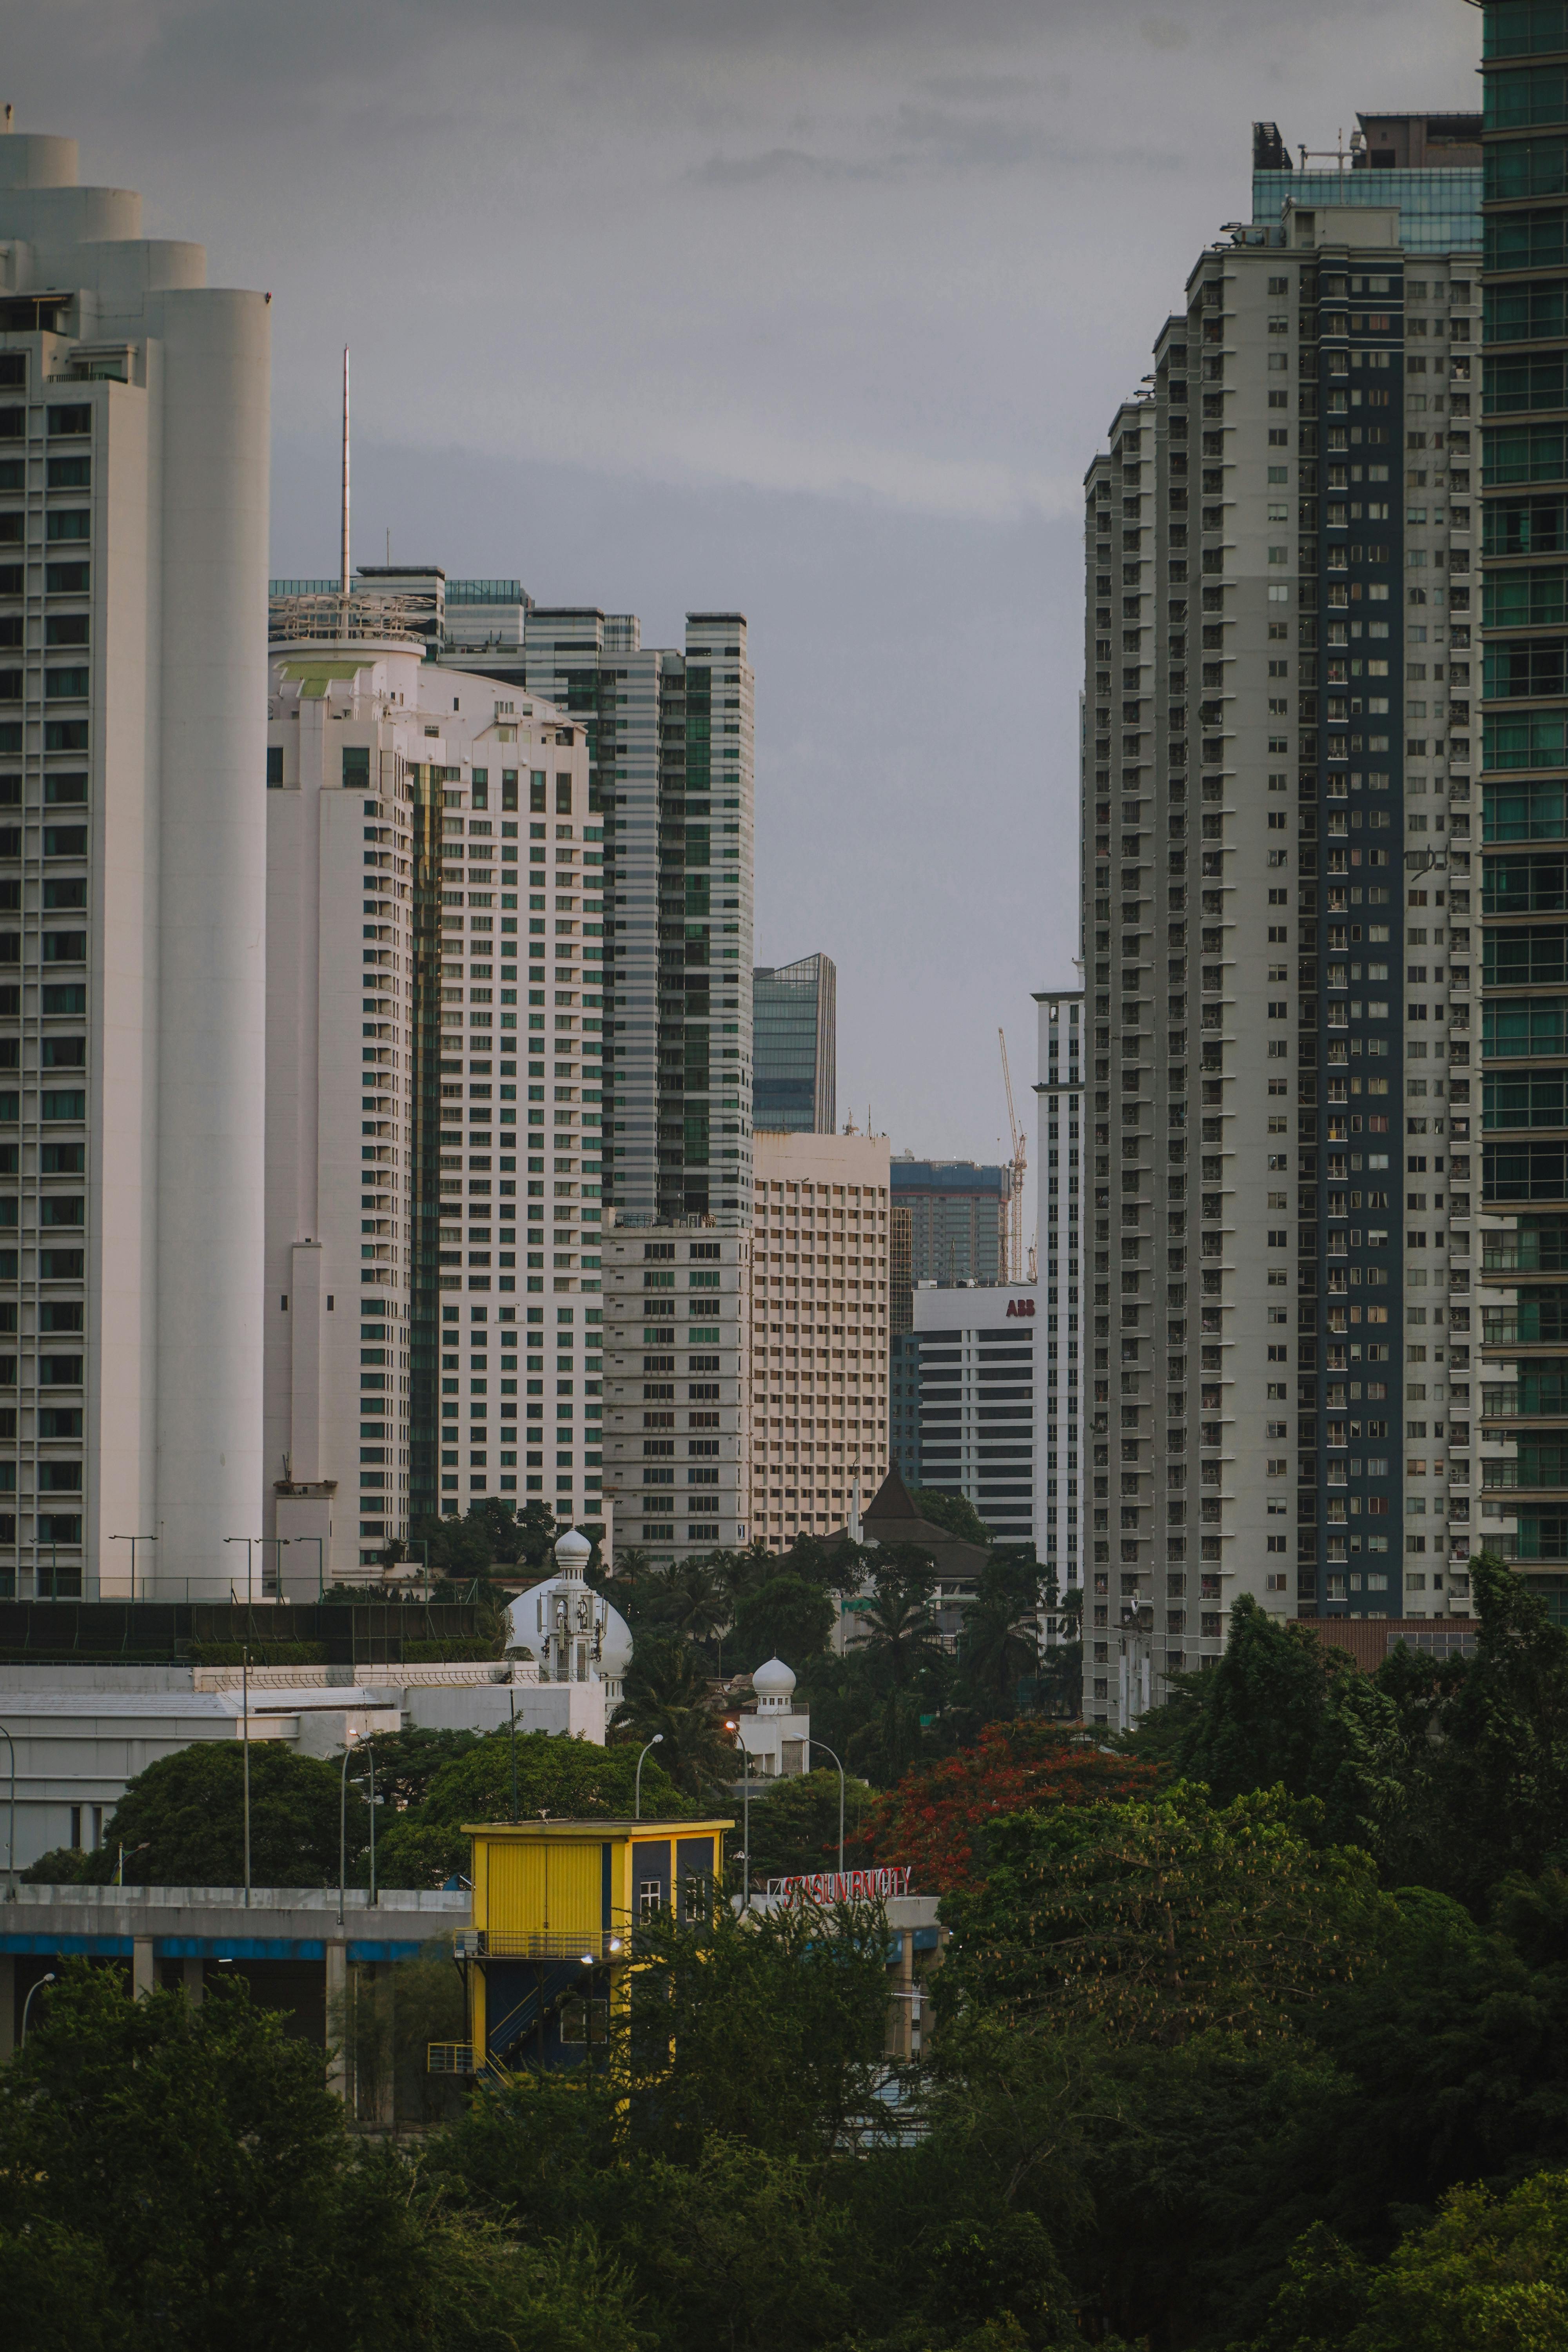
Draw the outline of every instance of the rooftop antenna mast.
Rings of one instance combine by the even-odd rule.
[[[1026,1139],[1016,1114],[1004,1030],[998,1032],[1009,1125],[1013,1141],[1011,1199],[1004,1209],[1002,1228],[1003,1281],[1021,1282],[1025,1277],[1025,1255],[1023,1244],[1023,1206],[1026,1163]]]
[[[350,350],[345,345],[343,352],[341,530],[341,569],[340,593],[344,602],[345,627],[347,602],[350,592],[350,524],[351,504],[350,452]]]
[[[1365,142],[1363,131],[1358,128],[1352,131],[1349,147],[1345,146],[1343,130],[1337,132],[1336,150],[1311,151],[1304,143],[1300,147],[1300,168],[1304,173],[1312,160],[1335,161],[1342,181],[1348,165],[1354,168]]]

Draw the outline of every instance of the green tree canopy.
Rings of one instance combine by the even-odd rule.
[[[469,1843],[462,1825],[513,1818],[513,1774],[516,1779],[516,1818],[536,1818],[545,1811],[557,1819],[629,1818],[633,1811],[637,1752],[625,1745],[598,1746],[580,1738],[507,1730],[464,1741],[432,1771],[422,1798],[377,1827],[377,1875],[386,1886],[436,1886],[468,1867]],[[647,1759],[642,1781],[644,1809],[650,1816],[688,1814],[691,1807],[661,1766],[662,1748]]]
[[[114,1974],[75,1962],[35,2017],[26,2046],[0,2074],[0,2286],[13,2352],[317,2352],[317,2347],[430,2346],[434,2352],[490,2352],[519,2344],[535,2352],[635,2352],[640,2342],[623,2275],[581,2236],[534,2248],[478,2213],[459,2214],[428,2194],[395,2152],[349,2138],[342,2105],[326,2086],[323,2052],[287,2034],[279,2018],[252,2006],[241,1979],[213,1984],[200,2007],[162,1991],[134,2001]]]
[[[1265,2329],[1251,2352],[1445,2352],[1475,2347],[1475,2352],[1553,2352],[1568,2340],[1568,2172],[1539,2173],[1500,2198],[1479,2184],[1453,2189],[1436,2221],[1413,2231],[1383,2263],[1369,2263],[1320,2225],[1304,2238]]]
[[[953,1929],[953,1948],[938,1981],[938,1998],[950,2011],[963,2000],[1016,2020],[1045,2014],[1090,2022],[1116,2037],[1174,2043],[1211,2029],[1248,2037],[1281,2032],[1312,2013],[1366,1964],[1383,1923],[1372,1865],[1364,1855],[1320,1847],[1314,1813],[1277,1793],[1247,1795],[1216,1810],[1200,1789],[1183,1785],[1140,1801],[1073,1806],[999,1818],[984,1835],[984,1883],[948,1895],[942,1908]]]
[[[797,1671],[809,1657],[822,1654],[837,1619],[837,1610],[821,1587],[786,1570],[771,1577],[747,1595],[741,1605],[725,1645],[736,1671],[752,1672],[775,1655]]]
[[[244,1878],[244,1746],[239,1740],[201,1742],[148,1765],[127,1787],[104,1830],[102,1844],[91,1854],[47,1854],[26,1874],[45,1881],[64,1875],[103,1885],[114,1880],[122,1847],[124,1882],[162,1885],[239,1885]],[[251,1879],[258,1887],[336,1885],[340,1854],[340,1764],[300,1754],[278,1742],[249,1742]],[[352,1768],[346,1806],[347,1871],[353,1883],[368,1840],[368,1808],[361,1793],[363,1772],[357,1763]]]
[[[738,1777],[733,1737],[724,1730],[724,1719],[712,1692],[706,1663],[691,1645],[647,1634],[638,1641],[625,1679],[624,1696],[612,1723],[613,1735],[641,1746],[659,1735],[658,1759],[667,1777],[698,1802]]]
[[[804,1774],[768,1781],[762,1794],[753,1780],[750,1810],[751,1880],[753,1888],[763,1887],[770,1877],[811,1874],[837,1868],[840,1791],[839,1774],[831,1765]],[[847,1868],[862,1867],[870,1856],[862,1833],[874,1795],[867,1781],[847,1774],[844,1786],[845,1853]]]
[[[910,1499],[917,1516],[942,1528],[953,1537],[984,1548],[991,1545],[991,1531],[980,1517],[972,1501],[965,1496],[923,1486],[910,1491]]]

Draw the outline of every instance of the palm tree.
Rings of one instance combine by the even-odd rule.
[[[860,1613],[859,1624],[893,1690],[902,1690],[937,1650],[940,1632],[929,1607],[929,1593],[923,1582],[894,1578],[879,1579],[874,1602]]]
[[[1020,1610],[1013,1599],[998,1591],[979,1598],[965,1612],[959,1641],[960,1659],[966,1679],[997,1701],[1008,1702],[1018,1681],[1039,1671],[1039,1655],[1033,1609]]]
[[[709,1561],[698,1554],[670,1564],[657,1579],[659,1588],[657,1612],[661,1622],[693,1643],[702,1642],[729,1622],[729,1604]]]
[[[647,1637],[639,1643],[626,1673],[624,1697],[610,1726],[611,1736],[647,1742],[657,1734],[662,1738],[659,1760],[665,1772],[691,1797],[702,1802],[715,1785],[722,1786],[736,1777],[735,1752],[713,1704],[702,1660],[689,1643]]]

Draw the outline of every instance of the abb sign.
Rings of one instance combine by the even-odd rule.
[[[1009,1298],[1005,1310],[1007,1318],[1034,1318],[1036,1311],[1036,1300],[1032,1297]]]

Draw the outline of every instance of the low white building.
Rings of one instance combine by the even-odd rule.
[[[794,1705],[796,1676],[784,1662],[775,1656],[756,1670],[752,1678],[757,1704],[755,1712],[741,1712],[736,1718],[740,1741],[752,1761],[752,1772],[764,1779],[802,1775],[810,1769],[809,1711]]]
[[[339,1756],[351,1729],[361,1738],[406,1729],[500,1731],[515,1720],[520,1731],[574,1736],[603,1746],[606,1708],[602,1686],[545,1684],[534,1664],[500,1664],[257,1668],[248,1676],[248,1724],[240,1668],[139,1665],[0,1666],[0,1724],[14,1743],[16,1773],[16,1867],[23,1868],[57,1848],[96,1849],[127,1785],[148,1766],[200,1741],[248,1738],[283,1743],[308,1756]],[[5,1860],[11,1787],[9,1754],[0,1748],[0,1861]]]

